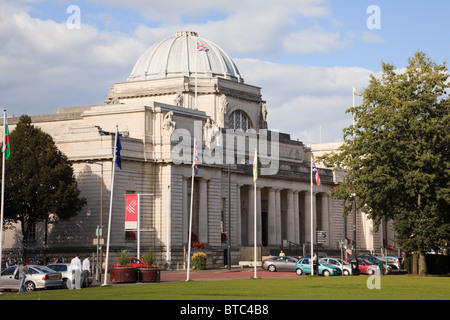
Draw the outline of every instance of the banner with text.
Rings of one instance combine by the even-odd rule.
[[[137,230],[138,205],[138,195],[136,194],[126,194],[125,197],[125,230]]]

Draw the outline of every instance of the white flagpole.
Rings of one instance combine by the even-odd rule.
[[[191,244],[192,224],[192,215],[193,205],[194,193],[193,195],[194,189],[194,181],[195,171],[194,173],[195,167],[195,153],[196,139],[194,136],[194,145],[193,149],[192,168],[191,189],[190,210],[189,224],[188,241],[188,247],[187,268],[187,276],[186,281],[190,280],[190,270],[191,250]]]
[[[108,270],[109,256],[110,236],[111,234],[111,225],[112,211],[113,201],[114,181],[116,161],[116,154],[118,135],[118,127],[116,124],[115,146],[114,144],[113,154],[112,169],[111,186],[110,205],[109,214],[108,229],[107,244],[106,251],[105,270],[104,281],[103,285],[107,285]]]
[[[314,275],[313,261],[314,243],[314,225],[313,216],[314,218],[313,211],[314,204],[313,201],[313,169],[312,165],[313,159],[311,155],[311,161],[310,168],[311,166],[310,179],[310,208],[311,206],[310,216],[311,224],[310,222],[311,234],[311,275]]]
[[[254,156],[254,166],[256,166],[256,168],[254,168],[255,172],[253,173],[254,175],[254,278],[257,278],[257,194],[256,183],[257,177],[256,179],[257,173],[257,149],[255,147]]]
[[[5,163],[6,157],[5,159],[6,150],[7,146],[5,145],[6,141],[6,110],[4,110],[4,118],[3,125],[4,123],[3,138],[3,144],[2,149],[3,153],[2,158],[2,176],[1,197],[1,204],[0,225],[0,270],[1,268],[2,257],[3,237],[3,228],[4,206],[4,199],[5,177]]]

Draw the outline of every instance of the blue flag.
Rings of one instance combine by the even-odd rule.
[[[122,169],[121,162],[121,157],[120,152],[122,148],[121,145],[120,139],[120,135],[117,133],[116,134],[117,139],[116,146],[115,154],[116,156],[116,163],[120,169]]]

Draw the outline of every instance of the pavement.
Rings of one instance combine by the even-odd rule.
[[[227,267],[222,268],[201,270],[191,270],[189,274],[189,279],[197,281],[214,281],[223,280],[246,279],[254,278],[254,268],[232,267],[229,271]],[[187,280],[187,270],[169,270],[171,271],[161,270],[160,273],[160,283],[183,281]],[[259,266],[257,269],[257,277],[262,278],[298,278],[299,276],[294,272],[271,272],[266,270],[262,270]],[[98,286],[104,283],[101,282],[94,281],[91,286]],[[108,284],[115,285],[124,285],[122,284],[117,284],[108,282]]]

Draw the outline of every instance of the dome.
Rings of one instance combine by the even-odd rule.
[[[218,77],[242,83],[244,82],[236,66],[229,56],[218,46],[214,43],[208,40],[198,37],[196,32],[183,31],[175,33],[172,37],[155,44],[144,52],[135,65],[127,81],[132,81],[171,78],[181,76],[194,76],[206,78],[213,77]],[[207,49],[201,51],[202,47]]]

